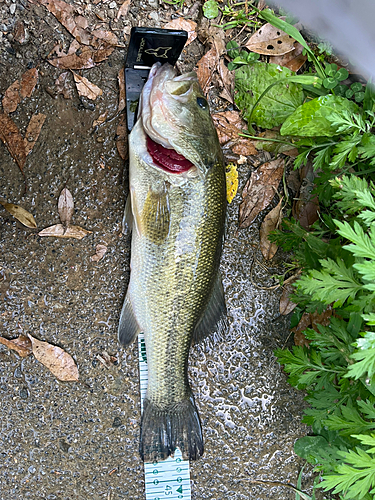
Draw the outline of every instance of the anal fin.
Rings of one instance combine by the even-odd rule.
[[[193,336],[193,342],[196,343],[216,332],[218,337],[221,338],[223,333],[227,326],[226,316],[227,312],[223,287],[220,273],[218,271],[214,284],[207,306],[196,326]]]
[[[130,301],[128,295],[126,295],[122,309],[119,322],[118,331],[118,338],[120,343],[125,346],[129,345],[136,337],[141,330],[140,329],[137,321]]]

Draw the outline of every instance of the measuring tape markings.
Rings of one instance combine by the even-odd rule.
[[[145,478],[146,500],[160,500],[164,499],[175,500],[191,500],[190,470],[189,461],[183,460],[181,451],[176,449],[174,456],[160,462],[144,463]],[[138,352],[140,376],[141,408],[143,412],[143,402],[147,388],[148,374],[146,353],[146,349],[144,339],[144,333],[138,334]]]

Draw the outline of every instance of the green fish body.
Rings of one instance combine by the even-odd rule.
[[[191,343],[223,327],[226,313],[224,297],[219,268],[224,229],[226,206],[226,187],[223,157],[207,103],[198,84],[195,73],[177,76],[171,65],[157,63],[152,68],[141,97],[139,118],[129,137],[130,165],[129,169],[130,207],[127,201],[126,218],[132,229],[131,258],[131,276],[119,323],[119,341],[127,346],[140,331],[144,331],[148,366],[148,384],[141,424],[140,455],[146,461],[163,460],[180,448],[184,458],[196,459],[203,454],[203,440],[200,420],[188,381],[187,370],[188,355]]]

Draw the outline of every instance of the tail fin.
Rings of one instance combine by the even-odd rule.
[[[149,400],[144,399],[144,408],[142,418],[140,444],[140,455],[145,462],[151,462],[165,459],[174,454],[176,447],[180,448],[184,459],[196,460],[203,454],[204,446],[200,418],[192,395],[189,399],[185,399],[169,408],[165,409],[160,409]]]

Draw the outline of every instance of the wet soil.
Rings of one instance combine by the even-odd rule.
[[[133,2],[127,18],[114,21],[120,2],[73,2],[95,24],[100,19],[118,35],[119,45],[107,60],[81,73],[103,90],[103,95],[95,101],[79,98],[75,90],[70,100],[54,92],[54,81],[64,71],[49,64],[46,57],[59,39],[67,47],[73,38],[44,7],[21,0],[0,0],[0,95],[29,68],[39,67],[39,82],[31,97],[23,100],[11,117],[23,135],[31,115],[43,112],[47,117],[38,140],[25,165],[28,189],[25,195],[23,177],[4,145],[0,144],[0,197],[10,202],[17,203],[34,214],[39,230],[58,222],[57,198],[66,184],[76,201],[73,222],[92,232],[82,240],[43,238],[26,228],[0,207],[0,334],[11,339],[23,332],[62,347],[73,356],[79,367],[81,383],[62,383],[31,356],[23,359],[0,345],[0,387],[1,409],[0,438],[0,500],[95,500],[144,499],[143,465],[138,454],[140,403],[136,344],[125,350],[117,343],[117,324],[129,277],[129,238],[122,234],[121,223],[126,194],[127,166],[116,150],[116,128],[121,117],[117,114],[118,93],[117,74],[123,66],[131,26],[161,26],[177,14],[177,8],[154,0]],[[291,388],[273,355],[273,350],[284,345],[288,336],[288,319],[278,316],[279,289],[264,290],[255,286],[253,282],[266,286],[274,284],[270,276],[282,267],[282,258],[277,256],[268,271],[254,262],[254,258],[261,260],[258,245],[258,219],[250,229],[237,232],[238,194],[228,210],[228,228],[222,263],[230,329],[222,342],[209,339],[191,349],[190,376],[203,424],[206,450],[202,460],[191,464],[192,499],[294,499],[296,494],[286,487],[250,484],[251,479],[295,484],[303,462],[293,453],[293,443],[308,430],[300,423],[304,395]],[[191,69],[205,50],[197,40],[184,55],[186,68]],[[20,20],[28,32],[25,43],[15,41],[14,28]],[[98,243],[109,248],[100,262],[90,261]],[[97,358],[105,351],[117,360],[107,367]],[[249,164],[240,166],[240,190],[249,175]],[[108,120],[94,129],[91,123],[107,110]],[[311,472],[303,475],[303,487],[311,486]],[[191,17],[199,21],[200,10],[196,8]]]

